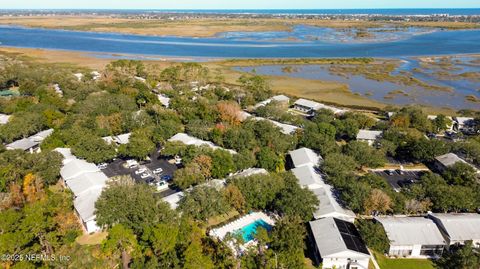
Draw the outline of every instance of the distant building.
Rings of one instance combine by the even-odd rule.
[[[446,214],[438,213],[430,213],[429,216],[437,225],[439,227],[440,231],[446,240],[448,246],[458,244],[463,245],[467,241],[472,241],[474,246],[475,247],[480,248],[480,214],[472,213],[450,213]]]
[[[3,125],[8,123],[11,116],[9,115],[4,114],[0,114],[0,125]]]
[[[170,102],[170,98],[165,95],[161,94],[158,94],[157,97],[160,102],[164,107],[169,108]]]
[[[58,148],[55,150],[64,156],[63,165],[60,171],[60,174],[63,180],[65,186],[69,188],[73,193],[74,197],[74,205],[75,211],[87,233],[97,232],[101,229],[96,225],[95,207],[95,202],[97,201],[107,184],[108,178],[95,164],[86,162],[85,160],[78,159],[72,154],[70,149],[66,148]]]
[[[177,192],[162,198],[163,201],[168,203],[172,209],[176,209],[178,206],[180,201],[183,197],[185,195],[184,192],[180,191],[181,192]]]
[[[283,104],[288,105],[290,101],[290,98],[284,95],[276,95],[259,103],[254,106],[254,108],[258,108],[264,106],[265,106],[273,101]]]
[[[322,269],[369,269],[370,254],[366,246],[357,230],[353,224],[336,218],[329,217],[309,222],[309,237],[314,249],[314,259],[317,264],[322,263]]]
[[[480,173],[480,170],[478,169],[473,165],[460,158],[459,156],[454,153],[448,153],[443,155],[435,157],[435,162],[434,164],[436,169],[440,172],[444,172],[447,168],[451,167],[457,163],[460,162],[470,165],[477,173]]]
[[[302,187],[310,189],[317,197],[319,201],[319,205],[314,213],[314,218],[317,219],[328,217],[334,217],[351,222],[353,222],[355,218],[355,214],[351,211],[342,207],[337,200],[332,187],[324,182],[324,180],[322,176],[316,168],[322,159],[321,157],[312,150],[307,148],[303,148],[288,152],[294,168],[291,171],[298,180],[298,182]]]
[[[325,105],[317,102],[301,98],[297,100],[294,104],[293,108],[301,112],[312,115],[317,111],[321,109],[326,109],[331,111],[335,114],[341,114],[345,112],[345,110],[340,109],[330,106]]]
[[[235,173],[229,176],[231,178],[238,178],[247,177],[260,174],[268,174],[268,171],[262,168],[249,168]]]
[[[131,135],[131,133],[127,133],[119,135],[103,137],[102,139],[108,144],[110,144],[114,143],[118,145],[124,145],[129,143],[129,139]]]
[[[430,219],[423,217],[408,217],[401,216],[397,217],[376,217],[375,220],[382,224],[385,231],[390,242],[389,250],[387,254],[390,256],[403,257],[431,258],[441,256],[446,245],[446,242],[436,224]]]
[[[179,133],[167,140],[170,142],[180,142],[186,145],[191,145],[199,147],[201,146],[205,146],[209,147],[214,150],[220,149],[225,150],[231,153],[232,154],[237,154],[237,152],[233,150],[229,149],[225,149],[218,146],[211,142],[202,140],[189,135],[184,133]]]
[[[25,151],[29,151],[30,153],[39,152],[40,152],[39,144],[46,138],[53,133],[54,129],[49,129],[40,132],[29,137],[18,140],[6,145],[6,149],[9,150],[15,150],[19,149]]]
[[[380,139],[382,135],[382,131],[366,130],[359,130],[358,135],[357,133],[356,140],[358,141],[365,142],[369,144],[371,146]]]
[[[252,119],[256,120],[261,121],[263,120],[268,121],[273,124],[280,129],[283,134],[290,135],[296,132],[296,130],[300,129],[302,129],[298,127],[293,125],[287,124],[282,123],[268,119],[260,117],[255,117]]]
[[[476,123],[474,118],[470,117],[454,117],[454,127],[453,125],[454,130],[467,133],[474,133],[475,131]]]
[[[453,131],[454,123],[453,118],[449,116],[446,116],[446,119],[451,123],[447,124],[446,132],[447,131]],[[429,120],[434,121],[436,120],[438,116],[436,115],[428,115],[427,117]]]
[[[315,166],[319,165],[320,161],[324,159],[312,150],[308,148],[302,147],[304,148],[297,149],[289,152],[289,155],[292,162],[293,166],[297,168],[303,166],[310,165]]]

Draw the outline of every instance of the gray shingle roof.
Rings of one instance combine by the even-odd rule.
[[[480,240],[480,214],[472,213],[450,213],[446,214],[436,213],[431,213],[430,216],[436,219],[445,229],[451,241]]]
[[[317,166],[322,158],[322,157],[317,154],[312,150],[307,148],[302,148],[288,152],[292,160],[295,167],[299,167],[301,166],[308,165]]]

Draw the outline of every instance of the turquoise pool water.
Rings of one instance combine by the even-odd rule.
[[[245,226],[238,231],[242,236],[245,243],[250,241],[253,240],[258,228],[261,227],[269,231],[271,230],[272,226],[264,221],[260,219],[256,221],[246,226]]]

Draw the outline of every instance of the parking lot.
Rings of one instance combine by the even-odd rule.
[[[421,176],[425,174],[427,171],[405,170],[400,171],[398,170],[385,170],[381,171],[372,171],[372,173],[376,174],[386,179],[387,181],[395,191],[400,192],[401,188],[406,187],[411,184],[418,182]]]
[[[126,160],[120,159],[116,159],[112,162],[108,164],[106,168],[103,171],[107,177],[111,177],[125,175],[129,175],[138,183],[149,183],[154,181],[157,182],[163,179],[170,179],[167,181],[171,181],[174,173],[177,169],[177,165],[170,163],[167,159],[162,157],[155,153],[150,156],[151,160],[144,162],[139,162],[139,165],[135,167],[129,168],[126,167]],[[155,174],[152,171],[161,168],[162,172]],[[136,172],[141,169],[146,171],[141,173]],[[148,177],[144,176],[148,174]]]

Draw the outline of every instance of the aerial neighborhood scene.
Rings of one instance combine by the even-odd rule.
[[[46,268],[140,268],[233,269],[480,269],[480,0],[414,0],[365,1],[297,0],[116,1],[0,0],[0,268],[13,269]]]

